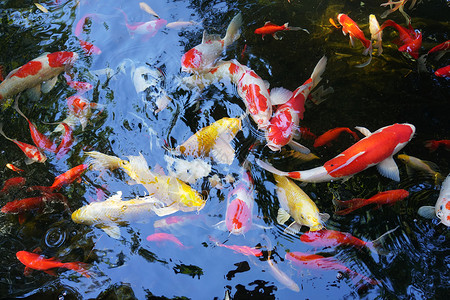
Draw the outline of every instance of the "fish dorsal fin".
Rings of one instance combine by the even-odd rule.
[[[429,219],[433,219],[436,215],[435,211],[435,207],[433,206],[423,206],[418,209],[418,214],[423,217]]]
[[[307,154],[311,153],[310,149],[292,140],[287,144],[296,151],[301,152],[299,153]]]
[[[211,151],[211,153],[213,157],[217,162],[225,164],[231,165],[233,161],[235,156],[235,152],[234,148],[230,145],[230,139],[225,136],[224,138],[220,137],[216,140],[213,148]]]
[[[265,86],[268,91],[270,87],[270,85],[269,81],[265,80],[263,80]]]
[[[216,229],[223,231],[227,231],[225,220],[223,220],[219,222],[212,226]]]
[[[153,208],[153,210],[157,216],[161,217],[164,216],[172,214],[178,211],[178,210],[179,209],[174,206],[168,206],[164,207],[158,208]]]
[[[320,219],[321,219],[321,223],[324,223],[330,219],[330,215],[326,213],[319,213]]]
[[[5,80],[9,78],[21,68],[22,67],[19,67],[9,72],[7,76],[6,75]]]
[[[100,228],[106,232],[109,236],[115,239],[119,239],[121,237],[120,228],[116,225],[112,225],[108,226],[103,226]]]
[[[27,90],[26,89],[26,93],[27,97],[33,101],[38,101],[41,95],[41,85],[39,84],[35,86]]]
[[[277,88],[273,88],[270,92],[270,100],[273,106],[274,105],[280,105],[285,103],[289,101],[291,98],[293,94],[291,91],[282,87],[275,87]]]
[[[367,128],[363,127],[362,127],[357,126],[357,127],[354,128],[356,129],[362,133],[363,135],[367,137],[371,135],[372,133]]]
[[[283,224],[291,217],[287,211],[282,208],[279,208],[277,216],[277,221],[279,224]]]
[[[265,26],[279,26],[270,21],[266,21],[264,25]]]
[[[392,156],[391,156],[380,162],[377,166],[377,168],[380,174],[385,177],[389,178],[396,181],[400,181],[399,171],[397,166]]]
[[[122,191],[118,191],[117,193],[106,200],[105,199],[105,203],[106,201],[111,202],[118,202],[122,201]]]
[[[58,78],[59,77],[55,76],[54,77],[42,83],[41,87],[41,91],[44,93],[47,93],[51,91],[51,90],[56,84]]]

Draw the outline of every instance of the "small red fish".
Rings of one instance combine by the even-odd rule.
[[[403,189],[399,189],[395,190],[380,192],[373,196],[368,199],[358,198],[346,201],[332,200],[340,206],[347,207],[346,209],[340,210],[335,212],[335,214],[340,215],[345,215],[355,210],[367,205],[372,204],[377,204],[377,208],[381,207],[381,205],[385,204],[389,204],[391,205],[398,201],[405,199],[409,196],[409,192]]]
[[[429,152],[433,152],[436,151],[440,146],[444,147],[448,152],[450,149],[450,140],[429,140],[425,142],[425,147],[426,147],[431,151]]]
[[[318,137],[313,133],[311,132],[309,128],[305,127],[301,127],[297,130],[300,132],[302,140],[303,139],[314,140]]]
[[[69,86],[74,89],[78,91],[77,92],[81,94],[93,88],[93,85],[87,82],[73,81],[69,74],[64,74],[64,78],[65,78]]]
[[[356,141],[360,140],[359,139],[358,135],[353,131],[350,129],[346,127],[336,127],[338,128],[331,129],[326,132],[318,137],[316,139],[314,143],[314,147],[319,147],[325,145],[329,145],[331,142],[339,137],[341,133],[346,132],[347,132],[352,135],[355,140]]]
[[[164,241],[170,241],[176,244],[181,248],[186,248],[186,246],[182,244],[180,240],[178,238],[171,234],[167,233],[155,233],[148,236],[147,236],[146,240],[149,241],[159,242]]]
[[[19,173],[20,172],[24,172],[24,170],[19,168],[14,165],[10,163],[7,163],[6,166],[8,168],[15,172]]]
[[[450,78],[450,65],[447,65],[449,66],[443,67],[435,71],[435,75],[439,77]]]
[[[79,43],[82,49],[85,51],[86,55],[90,55],[95,54],[93,55],[98,55],[102,53],[101,49],[95,45],[89,42],[82,39],[79,39]]]
[[[450,49],[450,40],[447,41],[442,43],[434,47],[430,50],[429,49],[428,54],[440,51],[449,51]]]
[[[74,141],[73,138],[73,130],[70,126],[63,122],[59,123],[64,126],[65,132],[65,133],[59,145],[56,150],[57,155],[56,156],[57,160],[61,158],[69,152],[72,145]]]
[[[45,258],[45,257],[35,253],[24,251],[18,251],[16,254],[17,259],[26,266],[25,269],[24,274],[27,275],[31,272],[32,269],[36,270],[40,270],[45,272],[56,277],[56,273],[50,269],[59,268],[65,268],[73,270],[79,273],[88,278],[91,276],[87,269],[89,266],[88,264],[81,262],[68,262],[64,263],[59,261],[54,258]]]
[[[279,26],[269,21],[265,23],[263,27],[258,28],[253,32],[256,34],[261,34],[263,40],[265,35],[271,35],[277,40],[282,39],[276,35],[280,31],[294,31],[303,30],[302,28],[296,27],[289,27],[287,22],[283,26]]]
[[[227,248],[232,250],[236,252],[236,253],[240,253],[245,255],[248,256],[254,256],[258,257],[263,255],[262,251],[260,249],[252,248],[247,246],[231,245],[227,245],[219,243],[219,242],[212,237],[210,235],[210,240],[216,244],[218,246]]]
[[[419,50],[421,46],[422,42],[422,33],[418,30],[414,30],[409,24],[409,29],[405,28],[391,20],[386,20],[380,28],[380,32],[385,28],[391,26],[395,28],[399,33],[399,41],[404,44],[400,46],[398,50],[401,52],[406,52],[410,54],[413,58],[418,59],[419,55]]]
[[[26,181],[26,178],[22,177],[14,177],[9,179],[4,182],[3,187],[0,191],[0,195],[7,193],[13,188],[23,187]]]
[[[365,48],[363,52],[364,55],[369,55],[372,49],[372,44],[370,40],[366,39],[364,34],[363,32],[353,20],[345,14],[340,13],[337,17],[338,21],[342,27],[342,31],[344,35],[350,34],[349,35],[351,44],[354,46],[354,39],[359,39]]]
[[[30,187],[28,190],[30,191],[37,190],[46,191],[44,192],[58,190],[64,185],[67,185],[78,179],[87,169],[90,165],[88,164],[81,164],[77,166],[56,177],[51,187],[45,186],[36,186]]]

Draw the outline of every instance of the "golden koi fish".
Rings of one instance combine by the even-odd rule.
[[[195,210],[200,211],[204,206],[206,201],[202,198],[198,192],[182,181],[174,177],[156,174],[150,170],[146,161],[142,154],[138,156],[128,156],[129,161],[123,160],[117,157],[103,154],[99,152],[94,151],[85,153],[93,158],[92,169],[97,170],[108,169],[112,170],[122,168],[132,179],[146,188],[150,195],[155,197],[164,203],[175,212],[179,210],[186,212]]]
[[[201,129],[179,146],[172,152],[189,156],[198,157],[203,157],[212,155],[213,158],[220,163],[231,164],[234,159],[235,151],[230,143],[242,127],[242,123],[240,118],[223,118]]]
[[[165,207],[164,203],[158,200],[157,198],[150,196],[138,198],[125,201],[122,200],[122,193],[121,191],[104,201],[94,202],[84,206],[73,212],[71,217],[74,222],[79,224],[94,225],[102,229],[111,237],[118,239],[121,235],[119,225],[126,225],[132,222],[145,222],[154,214],[160,216],[164,216],[173,212],[172,210]]]
[[[277,195],[281,206],[278,212],[277,221],[279,224],[283,224],[292,216],[295,221],[288,226],[284,231],[288,233],[295,234],[299,232],[302,225],[308,226],[312,232],[323,228],[323,223],[328,220],[330,216],[325,213],[320,213],[316,205],[302,189],[291,180],[285,177],[274,174],[274,177],[276,181],[277,189]]]
[[[428,161],[422,160],[418,158],[404,154],[401,154],[396,157],[400,160],[405,164],[407,171],[408,175],[411,175],[414,171],[418,171],[423,173],[433,178],[436,185],[443,180],[443,176],[437,171],[438,167],[435,163]]]

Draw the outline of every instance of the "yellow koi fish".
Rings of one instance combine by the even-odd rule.
[[[182,144],[173,150],[172,153],[196,157],[207,157],[211,155],[217,162],[231,165],[230,164],[234,161],[235,151],[231,145],[231,142],[238,132],[242,127],[242,123],[240,118],[223,118],[201,129]]]
[[[104,201],[94,202],[84,206],[73,212],[71,217],[74,222],[79,224],[94,225],[102,229],[111,237],[118,239],[121,235],[119,225],[126,225],[132,222],[146,222],[152,215],[164,216],[173,212],[171,209],[167,209],[164,204],[156,198],[151,196],[144,197],[123,201],[122,198],[122,192],[119,192]]]
[[[92,163],[92,170],[99,170],[108,169],[112,170],[122,168],[132,179],[146,188],[150,195],[155,197],[164,203],[168,207],[172,208],[173,212],[180,210],[185,212],[197,210],[198,211],[202,209],[206,202],[198,192],[182,181],[174,177],[157,174],[150,170],[146,161],[142,154],[138,156],[128,156],[129,161],[123,160],[117,157],[103,154],[95,151],[85,153],[94,159]]]
[[[284,231],[291,234],[295,234],[299,232],[302,225],[308,226],[312,232],[324,228],[323,223],[328,220],[330,216],[325,213],[320,213],[316,205],[303,190],[292,181],[286,177],[273,174],[276,181],[277,191],[277,195],[281,206],[278,211],[277,221],[279,224],[283,224],[292,216],[294,220]]]
[[[410,176],[414,171],[418,171],[428,175],[433,178],[436,184],[443,180],[443,176],[437,171],[438,167],[435,163],[427,161],[411,156],[405,154],[401,154],[396,157],[403,162],[406,166],[407,172]]]

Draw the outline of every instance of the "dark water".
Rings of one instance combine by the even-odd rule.
[[[432,75],[435,70],[450,63],[449,53],[437,62],[431,58],[426,63],[427,72],[418,72],[418,63],[398,50],[392,42],[396,36],[393,30],[385,30],[383,56],[374,58],[368,67],[361,69],[353,67],[365,61],[361,47],[351,48],[340,30],[330,26],[328,19],[342,12],[348,14],[368,35],[368,16],[372,13],[378,17],[387,9],[379,6],[383,1],[338,1],[152,1],[147,3],[167,22],[192,20],[200,24],[179,29],[164,28],[149,39],[128,33],[119,7],[126,12],[131,23],[150,20],[150,16],[139,8],[139,1],[64,1],[42,3],[50,12],[44,14],[30,1],[3,1],[0,5],[0,62],[7,73],[45,52],[76,51],[80,56],[72,71],[78,80],[89,82],[95,86],[84,97],[104,106],[104,111],[92,117],[84,132],[79,125],[75,132],[76,142],[66,159],[58,160],[51,156],[45,164],[25,165],[23,153],[11,142],[1,138],[0,166],[13,162],[26,171],[27,185],[51,185],[56,176],[85,161],[84,151],[94,150],[124,158],[129,155],[143,154],[150,166],[166,166],[164,140],[178,145],[199,129],[225,116],[238,117],[244,112],[244,106],[232,86],[213,84],[200,94],[179,89],[181,55],[201,42],[202,30],[223,35],[232,17],[241,11],[244,19],[241,38],[227,50],[224,59],[236,59],[253,69],[273,87],[281,86],[293,90],[308,78],[318,60],[325,54],[329,59],[322,84],[333,87],[334,93],[321,105],[308,105],[302,125],[318,135],[334,127],[363,126],[373,131],[389,124],[407,122],[416,125],[416,135],[402,152],[437,164],[445,177],[450,171],[449,152],[441,149],[431,154],[423,145],[428,139],[449,139],[449,81]],[[344,182],[309,184],[302,187],[322,211],[331,215],[326,228],[347,232],[366,241],[373,240],[388,230],[400,226],[384,243],[389,254],[381,255],[349,247],[315,248],[301,242],[297,236],[286,235],[276,221],[278,207],[272,175],[252,164],[251,170],[256,185],[254,222],[272,228],[251,230],[243,236],[235,236],[211,227],[225,217],[227,193],[233,188],[228,183],[220,190],[212,188],[207,178],[201,179],[191,186],[210,195],[197,221],[172,231],[188,249],[182,249],[169,242],[158,244],[146,241],[145,237],[155,232],[155,217],[145,224],[133,224],[122,228],[122,238],[116,241],[97,228],[73,223],[61,204],[51,203],[41,212],[30,215],[22,226],[14,215],[0,214],[0,296],[4,298],[16,297],[74,299],[98,298],[103,299],[153,298],[158,299],[223,299],[227,289],[233,298],[278,299],[373,298],[386,299],[444,299],[450,293],[450,238],[448,228],[434,220],[426,220],[416,214],[420,206],[434,204],[439,194],[439,186],[435,186],[432,179],[420,175],[408,176],[404,166],[398,161],[401,179],[398,183],[383,177],[373,167]],[[244,160],[254,163],[255,156],[272,160],[282,169],[306,169],[318,166],[350,146],[353,141],[344,135],[331,146],[313,150],[321,159],[305,163],[288,156],[286,152],[274,153],[261,146],[250,149],[255,140],[265,140],[250,120],[246,119],[234,142],[238,157],[231,166],[213,163],[213,172],[222,178],[230,173],[239,180]],[[106,191],[106,197],[120,190],[128,198],[146,194],[146,190],[140,185],[127,185],[129,177],[121,171],[107,172],[100,177],[98,172],[88,171],[81,180],[61,189],[74,210],[96,200],[99,188]],[[449,1],[425,1],[406,11],[412,18],[412,26],[423,32],[422,55],[440,42],[449,40]],[[55,88],[35,102],[21,95],[21,109],[44,132],[50,132],[54,126],[42,123],[64,120],[66,113],[66,98],[76,93],[61,76]],[[32,251],[39,246],[47,257],[56,257],[63,261],[82,261],[92,265],[93,278],[86,278],[72,271],[59,270],[57,278],[37,270],[30,277],[23,274],[24,266],[16,259],[15,252],[22,250]],[[333,191],[342,198],[369,197],[381,190],[406,188],[411,196],[397,204],[376,210],[368,207],[346,216],[333,215]],[[363,287],[335,270],[317,270],[301,268],[284,259],[286,251],[298,251],[334,257],[354,271],[379,281],[379,285]],[[31,139],[26,121],[10,107],[3,110],[0,117],[7,135],[31,144]],[[131,76],[134,67],[145,66],[163,71],[165,75],[151,90],[137,94]],[[310,35],[302,31],[281,33],[282,41],[268,36],[263,40],[252,32],[269,20],[278,24],[288,23],[310,30]],[[102,49],[101,55],[85,55],[74,34],[75,24],[89,12],[99,16],[86,23],[82,36]],[[291,291],[274,277],[267,262],[267,242],[264,235],[273,243],[272,261],[299,285],[300,292]],[[263,246],[264,258],[249,257],[215,245],[209,235],[228,245]],[[156,115],[153,93],[163,88],[173,100],[165,110]],[[24,188],[1,197],[1,204],[29,196]],[[2,181],[17,175],[2,166],[0,175]],[[404,26],[404,18],[398,11],[388,17]],[[94,71],[111,68],[115,74],[111,77]],[[312,148],[312,142],[305,140],[304,144]]]

